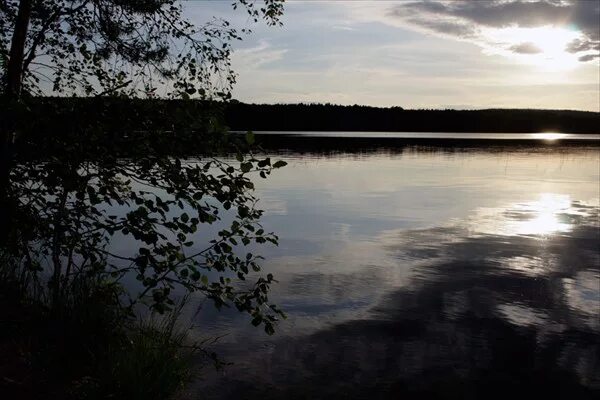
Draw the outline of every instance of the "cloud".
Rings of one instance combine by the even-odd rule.
[[[352,31],[355,29],[351,27],[346,25],[332,25],[331,28],[332,30],[345,31]]]
[[[579,61],[585,62],[595,60],[593,59],[600,58],[600,54],[589,54],[579,57]]]
[[[600,41],[596,40],[597,41],[586,39],[575,39],[567,45],[566,50],[567,52],[577,54],[577,53],[590,52],[594,54],[587,54],[593,56],[591,59],[598,57],[600,57]]]
[[[265,40],[261,40],[257,46],[245,49],[235,50],[232,58],[235,65],[242,65],[247,69],[256,69],[271,63],[282,59],[287,50],[288,49],[274,49],[269,42]]]
[[[457,0],[449,1],[440,0],[434,1],[417,0],[393,5],[387,11],[387,17],[428,32],[474,42],[485,47],[506,46],[507,43],[494,43],[484,32],[512,28],[538,28],[550,26],[578,31],[579,37],[566,45],[564,51],[578,55],[580,61],[588,61],[598,57],[600,50],[600,1],[552,0],[512,0],[466,1]],[[543,51],[533,43],[508,43],[510,51],[520,54],[536,54]]]
[[[534,27],[549,24],[565,23],[571,10],[566,4],[546,1],[499,1],[471,1],[433,2],[415,1],[406,5],[415,11],[448,16],[469,23],[497,28],[511,26],[515,24],[522,27]]]
[[[542,52],[542,50],[537,46],[533,43],[529,42],[522,42],[524,43],[517,44],[510,47],[509,50],[515,53],[522,54],[538,54]]]

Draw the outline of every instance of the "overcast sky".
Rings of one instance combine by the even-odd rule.
[[[563,0],[527,1],[500,0],[488,1],[287,1],[283,27],[268,27],[263,24],[252,24],[242,12],[231,10],[230,1],[188,1],[186,13],[194,22],[201,23],[213,16],[224,17],[240,27],[249,25],[253,33],[237,44],[232,63],[239,75],[233,97],[246,102],[274,103],[283,102],[324,102],[417,108],[483,108],[494,107],[575,109],[600,111],[600,0],[578,1]]]

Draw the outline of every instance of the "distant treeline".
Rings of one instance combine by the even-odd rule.
[[[225,126],[233,130],[278,131],[386,131],[409,132],[541,132],[552,131],[570,133],[600,133],[600,113],[592,112],[561,110],[499,109],[473,110],[407,110],[400,107],[383,108],[366,106],[347,106],[328,104],[247,104],[235,101],[228,103],[193,100],[133,99],[115,97],[85,98],[27,98],[27,111],[29,115],[19,119],[26,122],[26,130],[35,135],[42,135],[69,130],[76,134],[84,134],[91,129],[98,128],[117,136],[133,130],[164,131],[179,131],[186,130],[199,132]],[[7,107],[0,107],[0,120],[16,117],[15,112]]]
[[[407,110],[400,107],[385,108],[355,105],[347,106],[328,104],[248,104],[233,102],[226,107],[225,118],[228,126],[233,130],[282,131],[385,131],[408,132],[453,132],[528,133],[543,132],[586,133],[600,133],[600,113],[592,112],[561,110],[507,109],[464,110]]]

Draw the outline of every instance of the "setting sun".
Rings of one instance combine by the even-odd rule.
[[[499,43],[502,47],[501,53],[508,54],[521,62],[538,66],[547,71],[556,71],[572,69],[578,65],[578,56],[567,51],[569,43],[579,38],[580,32],[562,27],[548,26],[530,28],[515,27],[496,29],[487,29],[483,32],[493,46],[497,49]]]

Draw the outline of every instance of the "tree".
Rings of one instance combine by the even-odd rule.
[[[4,205],[12,219],[5,229],[7,237],[2,240],[3,274],[19,281],[26,291],[42,292],[51,308],[59,310],[100,288],[113,287],[119,304],[129,309],[141,299],[161,313],[173,304],[173,289],[177,287],[206,294],[218,307],[231,304],[251,315],[253,325],[263,324],[269,334],[281,311],[269,302],[267,293],[274,276],[259,277],[253,286],[244,284],[247,275],[259,270],[258,256],[242,248],[253,243],[277,242],[277,237],[261,228],[250,173],[264,177],[286,163],[257,158],[247,150],[254,136],[247,136],[246,144],[227,137],[214,112],[214,100],[226,100],[236,77],[230,67],[231,41],[242,38],[225,20],[214,20],[199,28],[184,19],[182,5],[174,0],[61,0],[1,1],[0,6],[0,48],[5,60],[4,89],[6,102],[25,103],[26,109],[4,109],[4,116],[15,120],[10,127],[20,134],[19,150],[7,174]],[[278,24],[283,9],[280,0],[265,0],[261,8],[247,0],[237,1],[255,21],[262,17],[269,25]],[[221,220],[224,213],[232,222],[213,239],[200,244],[193,242],[198,230]],[[46,102],[29,96],[38,93],[76,94],[104,98],[83,112],[90,100],[52,99]],[[134,101],[120,100],[114,96],[141,97],[160,88],[168,98],[184,98],[166,113],[167,103],[158,100]],[[135,112],[147,115],[158,113],[171,122],[168,130],[131,117]],[[130,297],[121,295],[119,282],[126,276],[136,276],[141,289]],[[109,249],[110,240],[115,237],[130,239],[135,251],[119,255]],[[117,122],[123,127],[117,133],[104,127],[125,106],[128,114]],[[233,153],[237,158],[226,160],[214,156]],[[188,100],[193,95],[204,101]]]
[[[11,96],[19,96],[22,88],[30,93],[45,94],[52,92],[60,94],[101,95],[120,93],[138,95],[151,92],[162,86],[168,96],[177,97],[196,94],[203,98],[228,98],[231,85],[236,81],[231,69],[230,58],[233,40],[239,40],[246,29],[239,32],[224,20],[214,19],[199,27],[184,18],[182,1],[171,0],[1,0],[0,5],[0,53],[6,67],[4,90]],[[253,0],[238,0],[233,3],[234,8],[243,7],[255,21],[262,17],[270,26],[279,24],[283,9],[283,0],[264,0],[259,6]]]
[[[215,19],[199,27],[184,19],[182,1],[167,0],[0,0],[0,135],[0,303],[7,318],[3,317],[0,370],[16,374],[0,380],[14,388],[14,397],[22,398],[30,387],[43,398],[163,398],[181,385],[190,356],[182,356],[181,337],[171,323],[139,327],[134,321],[136,307],[142,303],[160,313],[176,308],[177,297],[192,292],[208,297],[217,307],[232,306],[250,315],[250,322],[272,335],[277,318],[285,315],[268,299],[269,287],[275,280],[271,274],[259,275],[261,257],[255,254],[254,244],[277,243],[278,238],[260,225],[261,210],[257,209],[252,175],[264,178],[285,162],[256,157],[251,151],[254,136],[228,135],[220,114],[236,78],[230,63],[232,41],[243,38],[227,21]],[[233,6],[242,8],[256,21],[263,18],[269,25],[277,25],[283,9],[281,0],[265,0],[259,3],[239,0]],[[119,251],[112,244],[127,241],[126,249]],[[13,359],[26,360],[20,368],[10,364]]]

